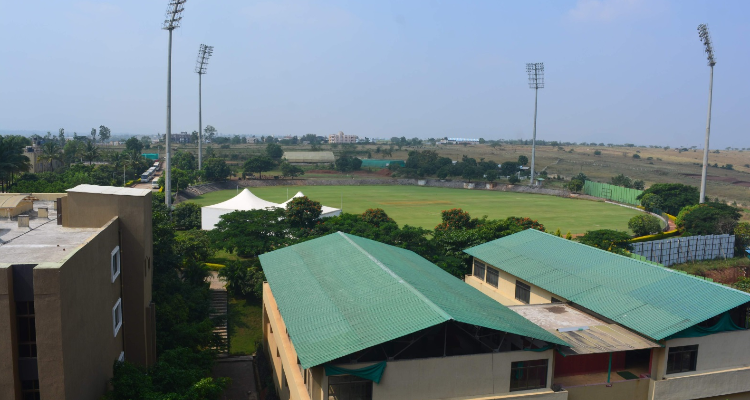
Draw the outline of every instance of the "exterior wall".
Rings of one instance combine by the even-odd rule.
[[[111,279],[110,258],[111,252],[119,243],[118,221],[114,218],[92,239],[60,263],[44,263],[34,268],[34,288],[40,392],[43,398],[78,399],[98,399],[105,393],[109,380],[112,376],[112,365],[123,350],[124,323],[116,338],[113,331],[112,310],[121,293],[121,274],[113,283]]]
[[[493,396],[490,398],[524,398],[530,394],[535,393],[548,395],[554,393],[550,389],[553,367],[553,351],[549,350],[544,352],[536,352],[520,351],[410,360],[388,361],[380,384],[373,384],[373,400],[421,400],[483,396]],[[510,392],[511,362],[533,360],[548,359],[547,389]],[[344,364],[339,367],[354,369],[364,367],[372,363],[365,364]],[[554,396],[549,398],[567,398],[567,393],[560,392]],[[327,389],[328,381],[326,377],[323,387]],[[506,395],[501,397],[491,395]]]
[[[328,136],[329,143],[356,143],[358,136],[354,135],[347,135],[339,133],[340,134],[333,134]]]
[[[32,193],[31,196],[36,198],[42,201],[54,201],[58,198],[65,197],[67,196],[67,193]]]
[[[654,349],[652,376],[657,380],[668,379],[676,377],[693,375],[697,373],[715,371],[750,366],[750,330],[718,333],[702,337],[673,339],[667,341],[665,348]],[[698,351],[696,371],[673,374],[666,374],[666,366],[669,347],[685,346],[688,345],[698,345]]]
[[[10,264],[0,264],[0,393],[3,399],[16,400],[20,400],[20,387],[18,381],[17,349],[15,336],[16,336],[15,304],[13,300],[13,276]]]
[[[155,362],[155,338],[151,303],[152,283],[152,265],[153,253],[151,193],[141,196],[118,195],[90,193],[69,192],[67,197],[62,198],[63,227],[101,227],[114,217],[119,217],[123,295],[123,325],[127,327],[124,338],[127,359],[135,364],[150,365]]]
[[[726,399],[731,397],[725,395],[735,395],[730,398],[746,399],[750,397],[750,368],[740,368],[715,372],[701,373],[662,380],[652,380],[648,400],[673,400],[696,399],[715,397]]]
[[[25,213],[28,211],[33,209],[33,201],[21,201],[17,206],[13,207],[7,207],[0,209],[0,217],[12,218]]]
[[[267,344],[268,358],[272,362],[274,384],[281,400],[310,400],[297,359],[297,355],[287,333],[286,327],[282,319],[269,285],[266,281],[263,285],[263,330],[264,338]],[[286,377],[287,385],[283,385],[282,375]]]
[[[644,400],[648,399],[649,390],[651,379],[646,378],[642,379],[636,379],[624,381],[614,382],[610,384],[605,383],[601,384],[567,387],[565,389],[568,393],[568,400],[599,400],[603,399],[610,400]]]
[[[518,278],[479,259],[489,268],[493,268],[499,271],[498,287],[496,288],[477,278],[472,276],[472,279],[466,279],[466,282],[473,286],[494,299],[504,305],[520,305],[525,304],[515,299],[515,289],[517,280],[522,282],[530,286],[530,300],[529,304],[546,304],[551,303],[552,297],[564,302],[568,301],[564,298],[547,291],[524,280]]]

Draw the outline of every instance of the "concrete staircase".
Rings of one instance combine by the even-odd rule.
[[[212,318],[222,317],[223,321],[215,326],[214,333],[220,337],[221,341],[214,349],[221,353],[229,353],[229,342],[227,318],[228,314],[228,301],[227,290],[223,289],[211,289],[211,308],[210,317]]]

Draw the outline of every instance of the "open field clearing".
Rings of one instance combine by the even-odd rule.
[[[518,193],[408,186],[291,186],[278,187],[251,188],[252,192],[262,199],[274,202],[283,202],[295,193],[301,191],[310,198],[328,206],[340,207],[343,199],[343,211],[349,213],[361,213],[370,208],[381,208],[398,223],[432,229],[440,222],[442,209],[461,208],[477,218],[485,215],[495,220],[511,216],[536,218],[551,232],[559,228],[562,232],[583,233],[588,230],[607,229],[627,230],[627,222],[637,211],[612,204],[542,195]],[[190,200],[202,206],[219,203],[236,195],[235,189],[208,193]]]

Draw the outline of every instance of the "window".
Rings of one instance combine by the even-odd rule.
[[[530,300],[530,286],[520,281],[516,281],[515,295],[515,299],[521,301],[522,303],[529,304]]]
[[[116,337],[122,325],[122,312],[121,299],[118,300],[112,310],[113,326],[114,336]]]
[[[120,273],[121,268],[120,267],[120,256],[119,245],[111,252],[111,271],[112,283],[114,283]]]
[[[330,376],[328,379],[328,400],[372,400],[372,381],[350,375],[343,375],[341,376]]]
[[[21,400],[40,400],[39,382],[38,380],[22,380],[21,383]]]
[[[28,358],[37,357],[37,352],[35,328],[35,320],[34,301],[27,301],[25,302],[16,302],[16,310],[17,326],[19,357]]]
[[[667,369],[666,374],[692,371],[696,371],[698,345],[693,345],[689,346],[670,347],[668,352]]]
[[[484,281],[485,277],[485,264],[476,260],[474,260],[474,267],[473,276],[474,276],[483,281]]]
[[[548,361],[546,358],[541,360],[536,360],[513,362],[511,364],[511,368],[510,391],[516,391],[542,388],[546,388]]]
[[[498,287],[498,280],[499,274],[498,270],[497,270],[493,268],[486,268],[486,281],[492,286],[496,288]]]

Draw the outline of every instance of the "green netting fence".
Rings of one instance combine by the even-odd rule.
[[[640,205],[640,201],[636,200],[636,197],[640,195],[643,191],[634,189],[625,188],[605,183],[593,182],[587,180],[584,185],[584,194],[596,197],[604,198],[610,200],[618,202],[637,206]]]
[[[364,168],[368,167],[375,168],[385,168],[389,167],[389,165],[393,164],[398,165],[405,168],[405,160],[397,160],[375,159],[362,159],[362,163],[361,167]]]

